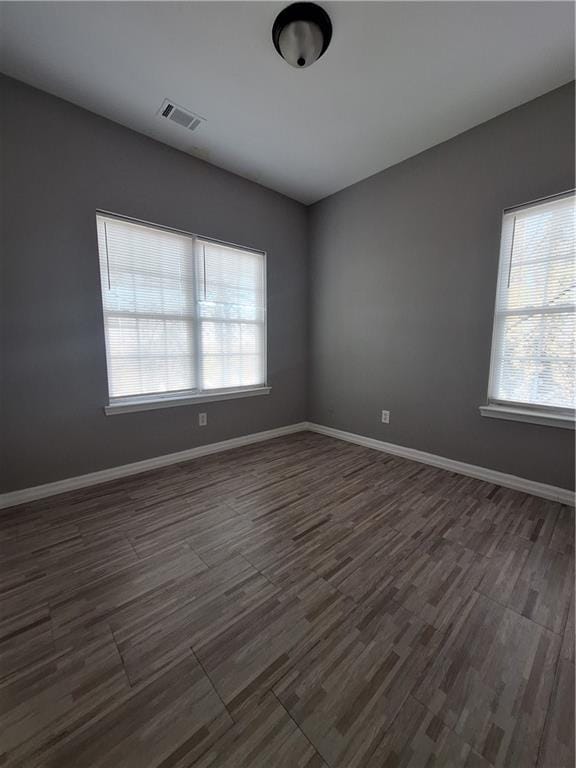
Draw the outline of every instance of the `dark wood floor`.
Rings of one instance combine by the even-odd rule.
[[[259,766],[263,768],[416,768],[447,767],[574,768],[574,525],[570,508],[310,433],[303,433],[4,511],[1,515],[2,579],[0,602],[0,766],[71,768],[159,768]]]

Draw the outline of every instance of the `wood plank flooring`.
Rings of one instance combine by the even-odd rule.
[[[0,515],[0,766],[68,768],[486,768],[574,768],[574,515],[567,507],[311,433],[302,433],[3,511]]]

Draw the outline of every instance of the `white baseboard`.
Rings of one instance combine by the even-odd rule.
[[[370,448],[464,475],[547,499],[560,502],[567,505],[574,506],[575,502],[574,493],[570,490],[538,482],[490,469],[469,464],[410,448],[309,422],[306,427],[311,431]]]
[[[307,422],[302,422],[278,428],[242,436],[219,442],[196,447],[179,452],[160,456],[144,460],[54,482],[11,492],[0,494],[0,509],[107,482],[117,479],[159,468],[188,461],[192,459],[271,439],[306,430]]]
[[[103,483],[208,455],[298,432],[308,430],[429,465],[544,498],[574,506],[574,495],[572,491],[436,455],[333,428],[307,422],[301,422],[287,426],[239,437],[141,461],[12,492],[0,494],[0,509]]]

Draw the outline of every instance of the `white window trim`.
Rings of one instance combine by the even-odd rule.
[[[200,240],[263,255],[265,305],[264,310],[263,337],[263,362],[265,378],[264,384],[224,390],[187,390],[178,392],[158,393],[150,393],[143,395],[126,397],[110,398],[108,404],[104,406],[104,411],[107,416],[126,413],[222,401],[270,394],[272,388],[268,384],[268,307],[267,284],[267,252],[250,246],[245,246],[215,238],[196,234],[192,232],[158,224],[102,209],[96,209],[96,217],[101,216],[188,236],[195,242]],[[198,355],[198,343],[194,345],[196,357],[196,370],[199,371],[200,361]],[[106,339],[106,365],[108,378],[108,344]],[[196,270],[196,258],[193,263]]]
[[[271,391],[271,386],[258,386],[260,387],[205,392],[197,394],[184,393],[138,396],[112,399],[104,409],[107,416],[125,413],[161,409],[172,407],[214,402],[264,395],[268,395]]]
[[[569,409],[557,409],[525,403],[517,403],[492,399],[488,394],[487,403],[479,407],[480,415],[485,417],[548,426],[552,427],[575,430],[576,412]],[[502,239],[502,233],[498,263],[498,274],[493,316],[493,326],[489,370],[488,393],[493,391],[494,362],[497,342],[497,328],[496,305],[501,277]],[[531,207],[541,202],[567,197],[574,194],[575,190],[571,189],[560,193],[531,201],[502,210],[502,223],[505,214]],[[555,311],[566,311],[564,307]],[[507,314],[503,312],[499,314]]]
[[[529,406],[515,406],[511,404],[502,404],[490,403],[479,408],[481,415],[486,417],[528,423],[575,430],[575,418],[574,413],[563,413],[541,409],[533,408]]]

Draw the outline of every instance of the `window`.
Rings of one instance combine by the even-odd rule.
[[[97,222],[110,406],[106,411],[131,410],[152,402],[155,407],[172,403],[214,399],[266,392],[266,308],[265,257],[263,253],[229,246],[191,235],[105,215],[97,215]]]
[[[481,409],[485,415],[573,427],[575,398],[575,311],[576,283],[574,194],[570,193],[505,212],[503,219],[488,398],[489,406]]]

